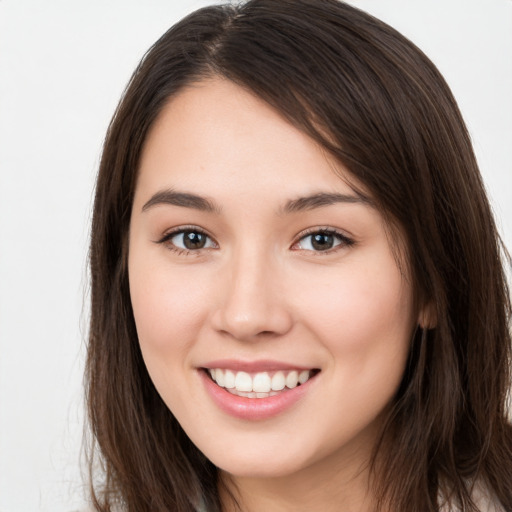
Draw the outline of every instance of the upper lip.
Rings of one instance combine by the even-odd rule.
[[[221,369],[228,369],[238,371],[243,371],[249,373],[285,370],[310,370],[315,367],[292,363],[270,360],[263,360],[247,361],[231,359],[220,359],[218,360],[210,361],[200,366],[201,368],[212,369],[220,368]]]

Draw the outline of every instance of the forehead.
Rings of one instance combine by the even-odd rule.
[[[228,80],[214,78],[192,84],[173,96],[162,110],[147,136],[140,162],[138,188],[146,190],[165,187],[193,188],[202,193],[224,195],[227,185],[239,194],[252,195],[264,192],[268,201],[280,193],[303,195],[315,189],[321,189],[325,191],[348,192],[355,181],[344,167],[308,136],[289,123],[274,109],[250,92]]]

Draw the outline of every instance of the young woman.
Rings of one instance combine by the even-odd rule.
[[[148,52],[133,76],[109,128],[97,183],[91,243],[92,311],[87,371],[89,417],[105,479],[94,474],[93,502],[97,510],[156,511],[471,511],[512,510],[512,434],[506,411],[510,357],[510,303],[500,256],[500,243],[465,126],[450,91],[434,66],[413,44],[377,19],[336,0],[253,0],[239,6],[217,6],[196,11],[168,31]]]

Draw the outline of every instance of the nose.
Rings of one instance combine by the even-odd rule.
[[[215,330],[241,341],[255,341],[265,338],[271,338],[284,335],[291,329],[293,322],[292,314],[286,300],[286,291],[283,285],[283,277],[276,263],[269,260],[266,256],[255,251],[241,252],[228,263],[226,271],[219,277],[222,283],[219,287],[219,298],[218,305],[212,316],[212,323]]]

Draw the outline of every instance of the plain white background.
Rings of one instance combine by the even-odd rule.
[[[0,512],[69,512],[84,504],[84,490],[80,474],[80,452],[83,412],[81,384],[88,317],[86,263],[90,215],[94,182],[105,130],[127,80],[145,50],[180,17],[210,1],[182,0],[0,0]],[[491,200],[507,245],[512,246],[512,0],[350,0],[355,4],[394,26],[421,47],[439,67],[452,88],[467,121]]]

